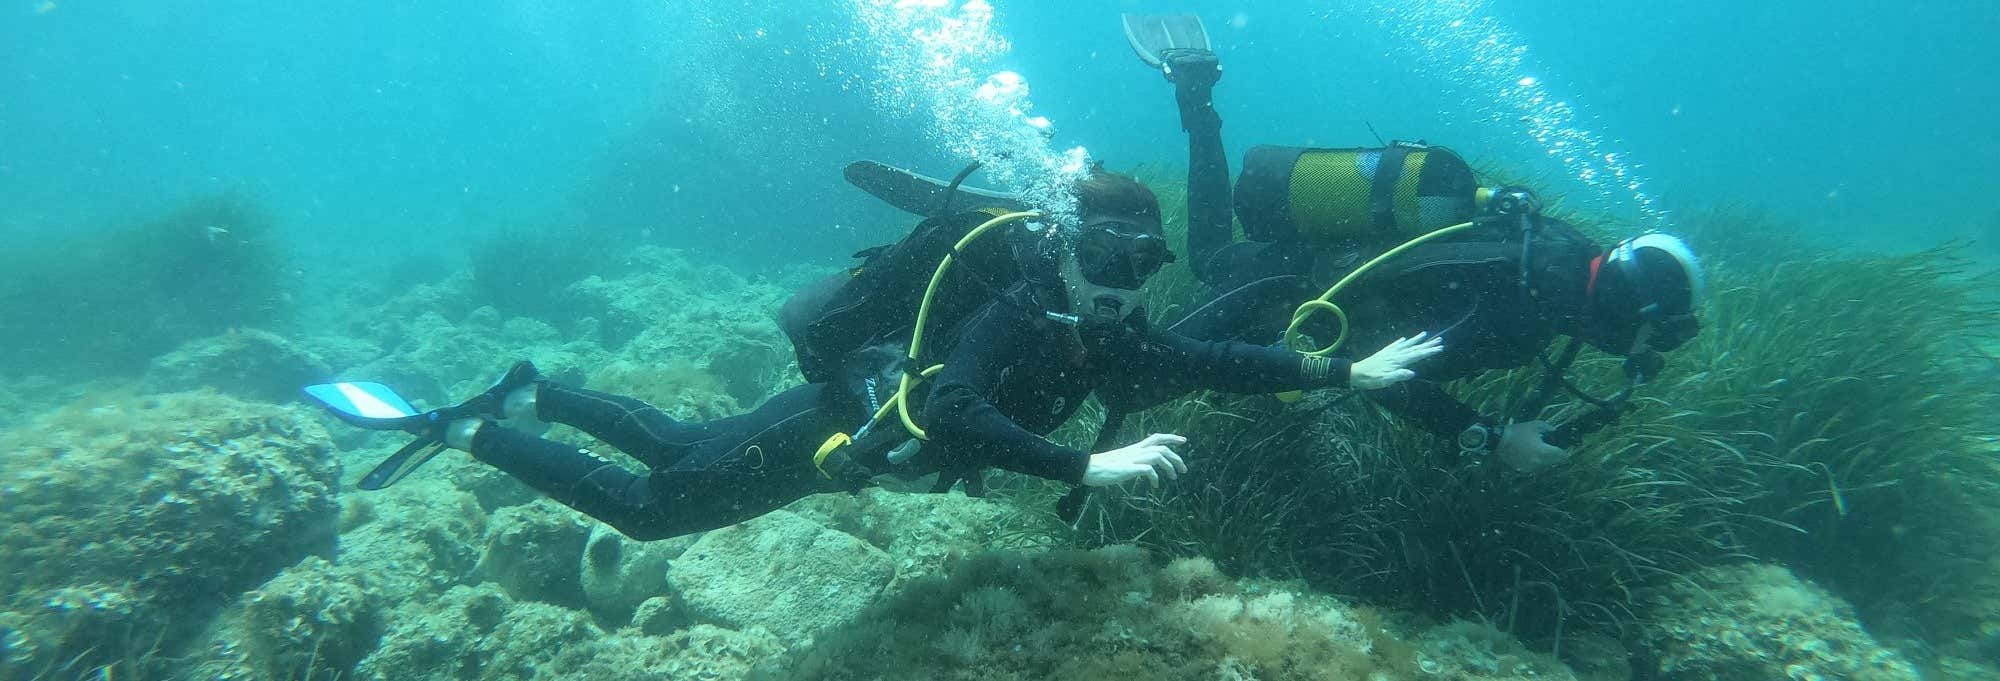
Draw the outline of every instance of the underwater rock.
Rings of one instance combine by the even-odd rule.
[[[385,490],[343,495],[342,529],[338,564],[375,576],[376,586],[390,601],[429,601],[453,586],[469,583],[478,561],[487,518],[471,494],[458,490],[442,479],[412,479]]]
[[[494,512],[489,520],[478,570],[480,575],[497,583],[513,598],[581,608],[585,603],[579,566],[592,527],[580,514],[545,498],[530,504],[506,507]]]
[[[856,494],[819,494],[792,504],[786,509],[831,528],[856,536],[889,554],[895,562],[898,582],[942,572],[949,559],[991,548],[1019,548],[996,544],[1008,512],[1006,505],[990,499],[968,497],[956,491],[944,494],[900,493],[871,487]]]
[[[1039,554],[984,552],[953,565],[944,575],[914,581],[903,591],[880,601],[847,624],[820,634],[815,644],[758,665],[751,679],[1000,679],[1025,678],[1262,679],[1574,679],[1569,670],[1547,656],[1530,653],[1504,634],[1483,627],[1448,625],[1413,631],[1387,623],[1379,614],[1326,597],[1226,578],[1206,559],[1185,559],[1160,567],[1138,548],[1117,546],[1091,551],[1061,551]]]
[[[544,498],[543,494],[501,470],[475,461],[469,461],[467,466],[445,469],[459,489],[470,493],[477,499],[479,507],[490,513],[506,507],[528,504]],[[589,447],[595,445],[577,442],[578,447]]]
[[[699,624],[685,630],[662,636],[640,635],[628,630],[620,631],[591,645],[571,647],[563,651],[548,668],[556,671],[537,678],[553,681],[650,681],[660,679],[730,680],[743,678],[754,663],[782,654],[784,648],[778,638],[760,628],[737,631],[706,624]]]
[[[678,607],[670,596],[656,596],[645,600],[635,609],[630,619],[630,626],[644,634],[657,635],[666,635],[679,628],[681,616]]]
[[[696,619],[735,628],[762,627],[787,640],[800,640],[824,628],[842,623],[882,594],[896,573],[889,556],[853,536],[830,529],[786,511],[777,511],[747,522],[709,532],[672,562],[667,574],[668,584]]]
[[[424,311],[405,322],[399,340],[383,344],[387,353],[369,362],[337,372],[340,379],[376,381],[387,384],[414,403],[441,406],[472,397],[484,390],[517,359],[532,359],[545,374],[553,375],[583,367],[594,367],[605,361],[602,349],[587,341],[565,341],[546,323],[524,318],[504,318],[490,307],[475,308],[456,321],[434,311]]]
[[[357,664],[352,678],[377,681],[471,681],[475,679],[525,679],[564,671],[549,665],[554,658],[571,648],[587,648],[605,635],[584,613],[544,603],[519,603],[511,600],[493,584],[454,587],[437,599],[400,603],[386,618],[389,623],[377,648]]]
[[[676,251],[642,246],[629,255],[633,273],[613,278],[590,277],[569,287],[579,315],[595,319],[601,342],[621,359],[639,367],[660,367],[676,361],[691,363],[719,380],[722,393],[747,406],[798,380],[790,370],[790,345],[773,323],[773,316],[792,289],[767,282],[750,282],[725,267],[696,263]]]
[[[667,574],[671,561],[679,557],[701,537],[697,534],[650,542],[633,541],[607,526],[598,523],[592,527],[590,538],[582,555],[581,580],[583,590],[591,611],[607,621],[618,623],[634,621],[634,612],[645,602],[668,593]],[[649,619],[656,627],[664,622],[661,611],[649,612]]]
[[[19,639],[36,642],[36,658],[138,655],[129,644],[171,646],[193,632],[228,598],[312,554],[331,554],[338,510],[333,496],[339,470],[324,429],[300,410],[255,404],[205,392],[103,400],[72,405],[0,433],[0,565],[0,611],[15,612]]]
[[[234,666],[263,679],[336,678],[346,676],[361,657],[374,648],[381,624],[378,611],[382,600],[365,575],[312,556],[240,598],[217,633],[213,647],[222,659],[232,660]]]
[[[174,350],[153,360],[142,382],[149,391],[171,392],[205,387],[245,399],[283,404],[296,400],[303,386],[326,381],[333,371],[320,356],[276,334],[256,329],[233,329],[224,334],[187,341]]]
[[[1658,661],[1658,678],[1671,680],[1758,679],[1889,681],[1920,678],[1904,658],[1882,646],[1858,624],[1852,607],[1834,595],[1793,575],[1788,569],[1773,565],[1741,565],[1706,569],[1692,575],[1693,584],[1675,584],[1657,599],[1644,635]]]
[[[723,380],[689,359],[677,358],[658,363],[643,363],[620,359],[602,366],[592,373],[590,388],[597,390],[637,398],[678,419],[700,421],[711,420],[735,415],[743,411],[737,400],[728,393]]]

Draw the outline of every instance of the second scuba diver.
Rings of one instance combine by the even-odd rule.
[[[1304,327],[1366,345],[1401,330],[1426,329],[1447,341],[1449,349],[1426,365],[1424,378],[1370,395],[1391,411],[1438,435],[1455,438],[1466,456],[1493,455],[1517,469],[1534,469],[1564,459],[1563,447],[1616,418],[1630,389],[1608,400],[1586,396],[1562,375],[1583,343],[1624,358],[1633,385],[1657,373],[1661,354],[1694,338],[1704,277],[1697,259],[1680,239],[1652,232],[1602,249],[1571,226],[1540,214],[1539,201],[1525,189],[1481,190],[1469,166],[1447,149],[1402,143],[1371,149],[1310,149],[1259,145],[1246,153],[1242,175],[1233,188],[1212,93],[1222,69],[1196,16],[1125,16],[1126,33],[1135,50],[1173,84],[1190,155],[1187,183],[1188,247],[1193,272],[1222,297],[1174,328],[1192,336],[1274,343]],[[1549,368],[1541,387],[1508,414],[1482,414],[1446,393],[1440,384],[1489,370],[1530,366],[1540,359]],[[1537,418],[1550,393],[1559,385],[1599,408],[1561,431]],[[1353,286],[1337,303],[1297,308],[1339,279]],[[1544,354],[1559,334],[1573,339],[1553,360]],[[1366,257],[1413,237],[1407,247],[1375,261]],[[1345,329],[1329,330],[1316,315],[1340,317]],[[1231,210],[1251,239],[1236,241]]]
[[[522,361],[487,392],[463,404],[423,414],[380,408],[380,400],[353,384],[316,385],[307,392],[362,424],[368,411],[400,414],[422,441],[461,450],[637,540],[655,540],[711,529],[754,518],[810,494],[860,489],[877,475],[916,476],[939,472],[944,485],[991,467],[1092,487],[1176,477],[1186,466],[1174,449],[1186,440],[1174,434],[1153,434],[1133,444],[1088,454],[1044,439],[1101,387],[1267,392],[1337,386],[1378,390],[1410,379],[1410,365],[1442,350],[1437,338],[1401,338],[1365,359],[1354,362],[1235,342],[1202,341],[1148,326],[1138,290],[1172,256],[1162,236],[1158,202],[1150,190],[1129,177],[1095,170],[1075,187],[1080,223],[1033,226],[1027,213],[958,212],[929,219],[902,243],[877,251],[838,286],[789,303],[783,324],[800,346],[801,368],[811,382],[772,397],[749,413],[707,422],[682,422],[639,400],[553,383]],[[928,293],[913,320],[904,286],[891,291],[862,290],[924,240],[942,235],[963,268],[935,276],[955,303],[933,310]],[[557,422],[573,426],[643,462],[651,471],[640,475],[585,450],[508,427],[512,422]],[[363,486],[383,486],[406,474],[436,449],[414,458],[386,463]],[[914,333],[935,333],[942,343],[921,348]],[[996,235],[975,240],[989,226]]]

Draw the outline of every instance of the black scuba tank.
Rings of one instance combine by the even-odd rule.
[[[848,376],[844,365],[861,350],[886,343],[908,343],[920,302],[939,263],[966,234],[996,214],[982,209],[926,219],[900,242],[868,249],[855,255],[863,261],[846,272],[802,290],[786,303],[780,325],[793,343],[802,375],[810,382],[834,382]],[[993,291],[1018,283],[1024,277],[1007,234],[993,234],[969,244],[966,251],[959,253],[932,303],[929,332],[935,334],[959,326],[969,315],[994,299]]]

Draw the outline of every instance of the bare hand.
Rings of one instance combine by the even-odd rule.
[[[1507,426],[1503,431],[1495,451],[1501,461],[1518,471],[1531,471],[1555,464],[1567,458],[1568,454],[1564,449],[1547,443],[1544,437],[1555,429],[1551,424],[1540,420],[1517,423]]]
[[[1412,337],[1398,339],[1374,354],[1351,365],[1349,383],[1352,388],[1369,390],[1383,388],[1414,378],[1416,374],[1408,366],[1442,352],[1444,348],[1441,337],[1429,337],[1427,331]]]
[[[1163,477],[1171,481],[1187,469],[1184,460],[1171,447],[1185,444],[1187,439],[1178,435],[1155,433],[1132,445],[1092,455],[1083,478],[1083,485],[1095,487],[1115,485],[1137,478],[1144,478],[1156,487]]]

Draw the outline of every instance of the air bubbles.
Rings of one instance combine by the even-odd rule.
[[[1577,182],[1598,192],[1608,203],[1629,203],[1646,219],[1661,224],[1666,216],[1646,190],[1635,165],[1622,154],[1607,150],[1608,141],[1579,122],[1588,118],[1573,102],[1552,96],[1546,80],[1522,71],[1535,70],[1527,58],[1528,49],[1521,39],[1492,15],[1484,0],[1430,0],[1411,2],[1380,0],[1356,8],[1391,31],[1416,60],[1419,71],[1438,76],[1469,95],[1466,102],[1478,119],[1516,125]]]
[[[880,56],[883,77],[874,87],[878,106],[885,111],[908,111],[927,116],[927,135],[952,155],[981,162],[990,178],[1004,188],[1020,192],[1027,203],[1062,218],[1075,212],[1072,185],[1090,168],[1088,153],[1080,147],[1060,152],[1047,146],[1053,126],[1048,117],[1034,114],[1027,79],[1017,72],[997,69],[995,65],[1012,47],[994,27],[994,8],[985,0],[969,0],[955,5],[949,0],[853,0],[856,13]]]

